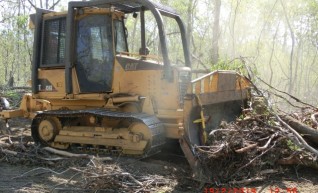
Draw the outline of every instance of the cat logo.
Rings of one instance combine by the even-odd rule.
[[[137,68],[138,63],[127,63],[125,67],[125,71],[135,71]]]

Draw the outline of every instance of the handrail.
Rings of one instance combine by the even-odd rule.
[[[191,83],[194,83],[199,81],[215,73],[224,72],[232,72],[228,70],[216,70],[214,71],[213,71],[196,79],[192,80]],[[235,74],[239,75],[236,71]]]
[[[157,61],[158,63],[158,64],[164,60],[161,59],[163,58],[157,55],[143,55],[138,53],[124,52],[119,52],[120,57],[121,56],[123,55],[134,56],[138,56],[138,57],[147,59],[150,58],[148,59],[153,59]]]
[[[231,74],[232,76],[236,76],[235,82],[232,82],[236,85],[233,85],[235,90],[244,88],[248,87],[249,84],[247,80],[241,75],[235,71],[227,70],[217,70],[207,74],[196,79],[191,81],[191,88],[189,91],[191,90],[191,93],[196,93],[194,94],[202,93],[215,92],[219,91],[219,79],[220,74]],[[226,84],[228,83],[224,83],[222,84]],[[229,83],[227,84],[231,84],[233,83]]]

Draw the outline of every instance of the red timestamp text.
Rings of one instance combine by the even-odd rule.
[[[203,189],[203,193],[257,193],[257,189],[255,188],[224,188],[226,187],[220,188],[215,188],[211,187],[209,188],[207,187]],[[298,191],[296,187],[286,188],[283,189],[278,187],[270,187],[268,191],[266,192],[273,193],[298,193]]]
[[[270,193],[298,193],[298,191],[296,187],[292,187],[281,189],[283,188],[275,187],[270,187]]]
[[[216,188],[210,187],[212,188],[204,188],[203,193],[257,193],[257,189],[255,188]]]

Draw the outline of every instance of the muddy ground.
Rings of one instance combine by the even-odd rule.
[[[10,120],[11,131],[12,131],[10,139],[16,146],[2,146],[2,144],[8,144],[9,140],[8,136],[4,134],[0,134],[0,144],[1,148],[0,157],[0,192],[23,192],[27,193],[44,192],[130,192],[209,192],[273,192],[277,193],[312,192],[318,192],[318,174],[317,170],[295,166],[289,167],[282,167],[280,173],[271,175],[269,178],[260,182],[249,184],[240,184],[231,186],[213,183],[209,184],[203,184],[193,179],[190,168],[180,149],[176,143],[169,143],[162,153],[156,155],[145,159],[137,159],[117,156],[113,156],[111,161],[107,160],[103,161],[95,162],[88,158],[66,158],[48,153],[44,154],[39,154],[41,147],[35,148],[31,136],[29,120],[19,118]],[[114,176],[114,181],[110,175],[115,173],[115,171],[119,171],[125,174],[131,174],[138,180],[142,182],[142,185],[137,185],[130,181],[126,177]],[[104,176],[88,176],[88,173],[94,168],[98,170],[102,168]],[[5,151],[7,149],[19,153],[14,155]],[[4,122],[0,124],[1,128],[5,128]],[[19,144],[24,144],[20,148]]]

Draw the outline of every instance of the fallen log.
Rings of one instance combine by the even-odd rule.
[[[260,181],[262,181],[266,178],[260,177],[255,177],[257,178],[245,179],[237,181],[236,180],[232,181],[229,182],[229,184],[237,185],[238,184],[244,184],[246,185],[250,183]]]
[[[318,127],[318,122],[316,117],[318,116],[318,113],[315,113],[311,115],[311,119],[313,123],[315,126],[316,127]]]
[[[3,149],[2,152],[7,154],[16,155],[19,153],[17,152],[6,149]]]
[[[310,140],[310,142],[312,142],[318,145],[318,131],[315,129],[303,123],[302,123],[295,119],[290,116],[283,116],[282,119],[298,132],[301,134],[305,135],[304,137]]]
[[[299,144],[302,148],[303,147],[310,152],[318,156],[318,150],[309,145],[305,139],[293,128],[283,120],[282,119],[281,117],[276,114],[275,115],[275,116],[280,123],[287,129],[291,132],[293,133],[293,134],[296,138],[296,140],[290,137],[288,138],[291,139],[295,144]]]
[[[67,157],[76,158],[86,158],[93,159],[101,161],[110,161],[113,159],[109,157],[96,157],[92,155],[86,154],[76,154],[60,150],[54,149],[50,147],[46,147],[42,148],[42,149],[54,154]]]
[[[313,159],[314,158],[309,157],[305,157],[298,155],[292,155],[286,158],[283,158],[277,161],[278,164],[283,165],[300,165],[312,168],[317,170],[318,168],[318,162]]]
[[[84,158],[88,158],[91,156],[87,154],[76,154],[60,150],[54,149],[50,147],[46,147],[42,148],[42,149],[50,152],[55,154],[67,157],[71,157]]]
[[[12,144],[4,143],[0,143],[0,148],[7,148],[11,146],[12,146]]]

